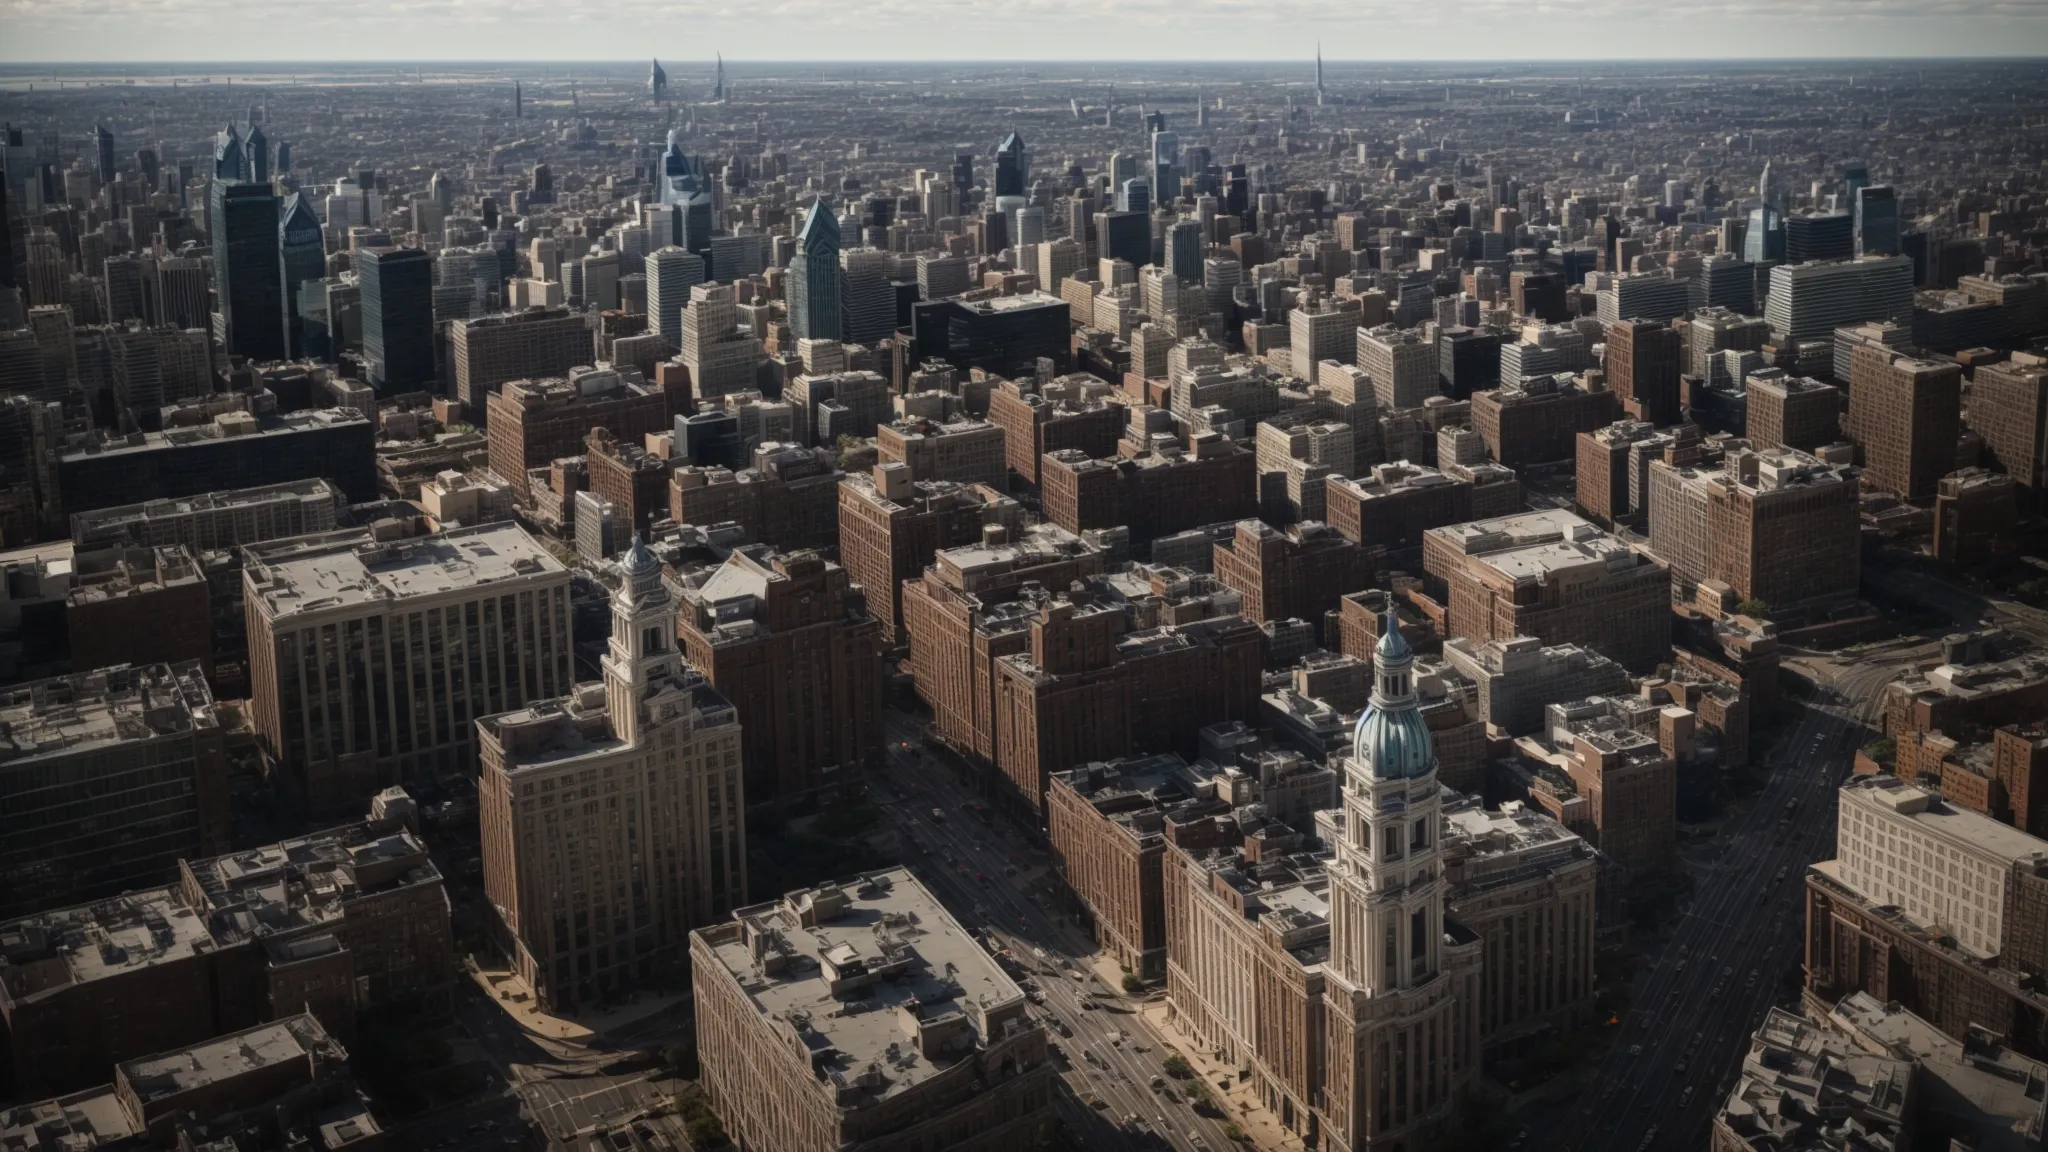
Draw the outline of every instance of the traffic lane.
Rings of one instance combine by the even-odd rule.
[[[1617,1128],[1641,1106],[1635,1098],[1650,1073],[1642,1060],[1646,1052],[1654,1061],[1667,1053],[1669,1041],[1654,1028],[1667,993],[1679,976],[1678,959],[1701,951],[1711,934],[1720,937],[1719,922],[1728,922],[1747,888],[1784,849],[1781,844],[1776,852],[1747,853],[1737,859],[1733,876],[1717,870],[1713,878],[1722,882],[1699,896],[1645,984],[1643,993],[1621,1025],[1631,1031],[1615,1041],[1602,1068],[1609,1083],[1630,1087],[1628,1093],[1604,1093],[1591,1119],[1582,1112],[1566,1117],[1566,1128],[1573,1146],[1599,1147],[1615,1140]],[[1780,767],[1766,784],[1764,794],[1739,820],[1733,835],[1738,844],[1753,842],[1793,784],[1794,773]],[[1779,762],[1790,760],[1809,745],[1824,723],[1824,713],[1812,707],[1770,753]],[[1641,1012],[1651,1012],[1652,1027],[1644,1031]],[[1592,1128],[1592,1145],[1578,1134],[1584,1128]],[[1688,946],[1684,952],[1670,951],[1680,943]]]

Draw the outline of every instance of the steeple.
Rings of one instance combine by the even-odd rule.
[[[722,59],[722,52],[716,54],[715,77],[714,89],[712,95],[712,102],[723,102],[726,98],[726,87]]]

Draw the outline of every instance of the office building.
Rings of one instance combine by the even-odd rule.
[[[313,474],[330,480],[354,503],[377,497],[373,423],[352,409],[324,409],[278,414],[246,411],[244,397],[228,396],[183,409],[178,420],[214,415],[204,422],[166,423],[166,431],[116,437],[100,435],[66,448],[57,460],[57,485],[66,513],[74,514],[159,499],[178,499],[216,491],[295,482]]]
[[[1610,324],[1607,329],[1605,371],[1609,389],[1614,393],[1627,417],[1661,427],[1676,423],[1680,417],[1681,337],[1670,325],[1639,320],[1631,320]]]
[[[660,336],[669,349],[681,350],[683,342],[683,315],[693,290],[709,278],[702,254],[670,243],[648,253],[644,260],[649,328]]]
[[[1795,342],[1830,339],[1836,328],[1871,321],[1909,321],[1913,303],[1913,261],[1903,256],[1869,256],[1856,259],[1772,267],[1770,274],[1770,289],[1764,316],[1778,339]]]
[[[1482,1046],[1487,1053],[1512,1052],[1549,1033],[1566,1033],[1594,1019],[1597,860],[1590,844],[1547,816],[1513,800],[1489,811],[1472,796],[1447,806],[1443,850],[1447,915],[1481,938],[1483,959],[1478,1009]]]
[[[1881,346],[1865,346],[1853,352],[1848,409],[1843,422],[1843,433],[1859,447],[1865,485],[1910,500],[1932,499],[1941,479],[1956,468],[1956,444],[1961,431],[1961,366],[1896,354]]]
[[[1212,432],[1200,434],[1192,452],[1163,453],[1155,450],[1105,460],[1091,458],[1075,448],[1050,452],[1043,458],[1041,480],[1044,518],[1077,535],[1091,530],[1127,527],[1133,545],[1221,519],[1253,518],[1258,510],[1258,486],[1255,454]]]
[[[213,192],[214,246],[213,259],[215,300],[225,328],[224,345],[229,352],[257,361],[284,360],[289,352],[280,243],[279,200],[268,184],[216,183]]]
[[[1520,505],[1520,485],[1512,472],[1491,465],[1468,470],[1469,476],[1460,476],[1402,461],[1374,466],[1362,477],[1332,476],[1324,489],[1328,524],[1342,536],[1362,545],[1391,552],[1420,546],[1425,530],[1489,515],[1507,514]]]
[[[566,376],[573,367],[592,363],[594,349],[590,327],[584,316],[563,307],[530,309],[452,321],[447,331],[454,397],[461,401],[471,419],[481,422],[488,418],[491,397],[507,380]]]
[[[1372,329],[1360,328],[1356,331],[1355,364],[1372,379],[1379,407],[1388,410],[1418,409],[1427,398],[1439,394],[1439,351],[1415,331],[1383,325]],[[1296,364],[1298,374],[1304,374],[1302,365]]]
[[[723,466],[685,466],[674,470],[670,492],[670,516],[682,524],[705,525],[733,522],[741,525],[749,540],[782,549],[829,547],[837,537],[837,486],[843,476],[834,463],[834,450],[807,447],[784,441],[764,440],[752,449],[747,466],[736,472]]]
[[[186,498],[117,506],[74,515],[71,519],[71,538],[81,551],[99,546],[152,547],[183,545],[202,553],[283,537],[329,531],[337,525],[337,510],[348,502],[340,490],[327,479],[311,479],[257,488],[205,493]]]
[[[227,751],[213,698],[197,660],[185,663],[121,665],[11,688],[0,696],[0,717],[10,735],[0,767],[0,798],[10,816],[0,827],[0,916],[17,917],[42,909],[89,901],[175,879],[179,859],[225,851],[230,830]]]
[[[874,434],[878,458],[881,463],[900,462],[909,470],[911,479],[952,481],[964,484],[986,484],[999,492],[1007,490],[1008,478],[1006,436],[1003,428],[987,421],[964,419],[945,421],[917,418],[901,418],[877,427]]]
[[[364,248],[353,253],[362,293],[363,352],[370,383],[384,394],[422,390],[436,381],[433,300],[433,257],[423,250]]]
[[[2007,361],[1978,366],[1973,373],[1968,406],[1968,427],[1983,438],[1987,460],[2024,489],[2022,497],[2030,507],[2038,507],[2048,484],[2048,363],[2031,356],[2016,356]]]
[[[532,472],[545,469],[556,459],[582,454],[585,438],[592,428],[603,427],[624,442],[640,442],[646,435],[669,430],[672,425],[671,397],[640,382],[637,372],[625,375],[607,368],[579,368],[562,378],[509,380],[488,396],[486,430],[490,470],[524,497],[533,493]]]
[[[1307,621],[1328,648],[1336,645],[1335,627],[1325,630],[1325,617],[1334,618],[1341,597],[1373,583],[1384,554],[1378,547],[1364,548],[1323,524],[1308,520],[1278,530],[1257,519],[1237,521],[1233,537],[1214,546],[1213,571],[1218,581],[1242,594],[1243,615],[1255,622],[1298,619]]]
[[[1676,843],[1677,771],[1663,740],[1664,709],[1641,698],[1591,698],[1547,705],[1538,735],[1519,738],[1515,747],[1534,777],[1523,799],[1544,808],[1552,817],[1590,841],[1618,873],[1615,879],[1627,892],[1640,893],[1659,889],[1670,881],[1677,864]]]
[[[820,199],[814,201],[796,238],[797,252],[791,263],[787,291],[791,331],[800,339],[842,339],[841,306],[840,230],[837,218]]]
[[[1783,376],[1774,378],[1756,378],[1747,382],[1746,438],[1759,448],[1783,447],[1810,453],[1839,440],[1841,390],[1810,378]]]
[[[1597,291],[1597,315],[1601,323],[1609,328],[1627,321],[1641,321],[1663,326],[1692,310],[1691,287],[1688,281],[1674,277],[1668,272],[1647,272],[1616,277],[1611,286]]]
[[[1647,513],[1650,548],[1670,566],[1676,594],[1690,600],[1694,587],[1706,580],[1726,585],[1739,601],[1762,603],[1773,617],[1800,609],[1828,607],[1856,598],[1860,582],[1861,532],[1855,474],[1792,448],[1729,452],[1722,466],[1714,469],[1655,460],[1649,463]]]
[[[325,274],[325,246],[323,226],[306,194],[295,193],[283,202],[283,214],[278,226],[281,255],[283,303],[288,340],[288,354],[294,358],[308,356],[302,319],[299,310],[300,293],[307,283],[321,280]]]
[[[746,797],[750,803],[836,797],[857,793],[863,768],[881,749],[881,628],[867,610],[865,591],[854,584],[845,569],[810,551],[753,555],[736,551],[722,563],[681,573],[680,633],[686,657],[740,713]]]
[[[1941,479],[1934,503],[1933,541],[1935,558],[1944,562],[1967,565],[1979,563],[1992,557],[2008,554],[2017,548],[2018,518],[2017,484],[2010,477],[1979,468],[1964,468]]]
[[[701,403],[704,399],[753,388],[762,353],[759,341],[740,329],[736,300],[729,284],[715,283],[691,286],[689,302],[682,312],[681,358],[689,373],[693,398]]]
[[[116,1064],[309,1011],[334,1033],[353,1034],[359,1010],[399,1005],[411,1013],[442,1011],[456,974],[449,901],[439,869],[410,825],[417,823],[415,805],[401,789],[379,795],[365,820],[222,856],[179,860],[169,883],[0,924],[9,962],[0,966],[0,1009],[17,1091],[30,1098],[103,1084]]]
[[[1666,565],[1632,551],[1620,541],[1568,511],[1548,510],[1435,528],[1424,533],[1424,570],[1447,591],[1447,634],[1481,643],[1531,635],[1550,645],[1572,643],[1589,645],[1632,670],[1645,670],[1668,658],[1671,642],[1669,574]]]
[[[1886,185],[1859,187],[1852,194],[1854,243],[1854,254],[1858,256],[1901,254],[1898,200],[1894,189]]]
[[[736,910],[731,922],[693,932],[691,943],[699,1056],[705,1090],[726,1131],[745,1146],[802,1152],[891,1147],[910,1139],[930,1147],[973,1152],[1033,1147],[1053,1138],[1055,1065],[1023,991],[908,869],[894,868],[783,895],[774,901]],[[848,1014],[842,1006],[856,992],[871,1009]]]
[[[732,706],[681,660],[677,646],[677,607],[663,580],[663,567],[637,539],[618,564],[619,586],[611,598],[611,632],[600,683],[581,684],[568,695],[476,720],[482,767],[478,790],[486,893],[511,946],[512,967],[543,1009],[556,1012],[615,998],[641,981],[683,971],[689,931],[724,919],[745,903],[746,863],[740,722]],[[605,806],[578,800],[603,793]]]
[[[964,372],[977,367],[1002,377],[1036,376],[1041,359],[1051,361],[1054,374],[1067,372],[1072,361],[1068,303],[1043,291],[974,301],[946,300],[920,302],[912,306],[912,346],[916,363],[942,359]]]
[[[502,521],[413,539],[376,540],[368,530],[269,543],[244,549],[252,698],[250,712],[259,741],[303,803],[319,811],[348,806],[396,781],[459,780],[476,764],[474,719],[565,694],[572,683],[567,569],[519,527]]]
[[[1736,314],[1753,314],[1756,310],[1756,267],[1740,257],[1737,253],[1730,251],[1715,254],[1703,260],[1696,275],[1688,280],[1690,312],[1697,314],[1708,309],[1723,309]]]
[[[1855,233],[1852,215],[1847,212],[1817,212],[1792,215],[1785,219],[1786,261],[1792,264],[1832,260],[1845,260],[1855,256]]]
[[[962,294],[973,288],[968,260],[961,256],[922,255],[917,258],[917,275],[920,299],[928,301],[938,300]],[[1048,285],[1041,276],[1041,288],[1050,291],[1057,290],[1057,280]]]
[[[1114,455],[1128,418],[1128,407],[1107,401],[1113,390],[1107,382],[1081,373],[1038,384],[1029,380],[1005,380],[988,394],[988,421],[1003,430],[1006,460],[1009,469],[1026,485],[1039,486],[1044,456],[1072,448],[1094,459]]]
[[[1533,636],[1477,643],[1459,637],[1443,642],[1442,665],[1473,683],[1472,701],[1475,717],[1493,735],[1521,736],[1536,733],[1542,727],[1545,708],[1553,704],[1592,697],[1627,694],[1631,682],[1627,669],[1599,652],[1578,644],[1547,645]]]
[[[903,630],[903,582],[916,579],[941,550],[982,542],[994,527],[1005,538],[1022,529],[1022,507],[992,488],[944,480],[916,480],[903,463],[884,461],[867,474],[848,475],[839,485],[839,554],[852,580],[866,591],[868,607],[881,626],[884,638],[893,641]]]
[[[1606,427],[1622,415],[1617,395],[1596,378],[1576,381],[1564,376],[1540,375],[1512,382],[1504,362],[1501,388],[1475,394],[1471,399],[1471,422],[1495,463],[1511,468],[1569,460],[1576,457],[1578,434]]]

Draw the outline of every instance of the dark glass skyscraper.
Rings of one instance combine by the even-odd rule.
[[[815,201],[797,238],[797,253],[791,265],[787,292],[791,330],[800,339],[841,339],[840,298],[840,229],[837,219],[821,198]]]
[[[282,273],[285,298],[285,319],[291,356],[298,357],[306,355],[298,304],[301,285],[309,281],[318,281],[324,277],[324,238],[321,224],[303,193],[295,193],[285,201],[279,227]]]
[[[1862,186],[1853,193],[1855,251],[1857,255],[1901,255],[1897,197],[1890,185]]]
[[[97,176],[99,184],[103,187],[114,182],[116,177],[114,142],[114,135],[102,124],[95,124],[95,140],[97,149],[98,169]]]
[[[387,393],[419,390],[431,384],[435,377],[432,304],[433,264],[431,256],[422,249],[362,249],[355,254],[361,293],[363,353],[371,383],[378,391]]]
[[[1788,217],[1785,222],[1786,259],[1793,263],[1850,258],[1854,253],[1854,229],[1850,214],[1843,212],[1809,213]]]
[[[215,182],[211,211],[216,231],[213,242],[216,303],[225,323],[227,351],[255,360],[277,360],[287,357],[282,272],[279,250],[279,201],[267,184]]]
[[[1786,254],[1786,236],[1783,215],[1776,208],[1765,204],[1752,209],[1744,239],[1743,259],[1752,264],[1783,262]]]
[[[267,183],[271,178],[271,154],[268,141],[260,126],[253,124],[244,145],[247,169],[251,180],[258,183]]]
[[[994,192],[995,196],[1027,196],[1028,182],[1029,153],[1019,134],[1013,130],[999,146],[996,157]]]

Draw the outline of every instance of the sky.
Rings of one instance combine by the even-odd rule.
[[[719,49],[730,59],[833,60],[1048,59],[1145,60],[1304,59],[1320,38],[1328,60],[1541,60],[2048,55],[2048,0],[1517,0],[1114,0],[706,0],[702,3],[638,5],[620,0],[412,0],[402,5],[351,0],[264,6],[241,0],[0,0],[0,62],[17,63],[93,61],[582,60],[707,57]]]

